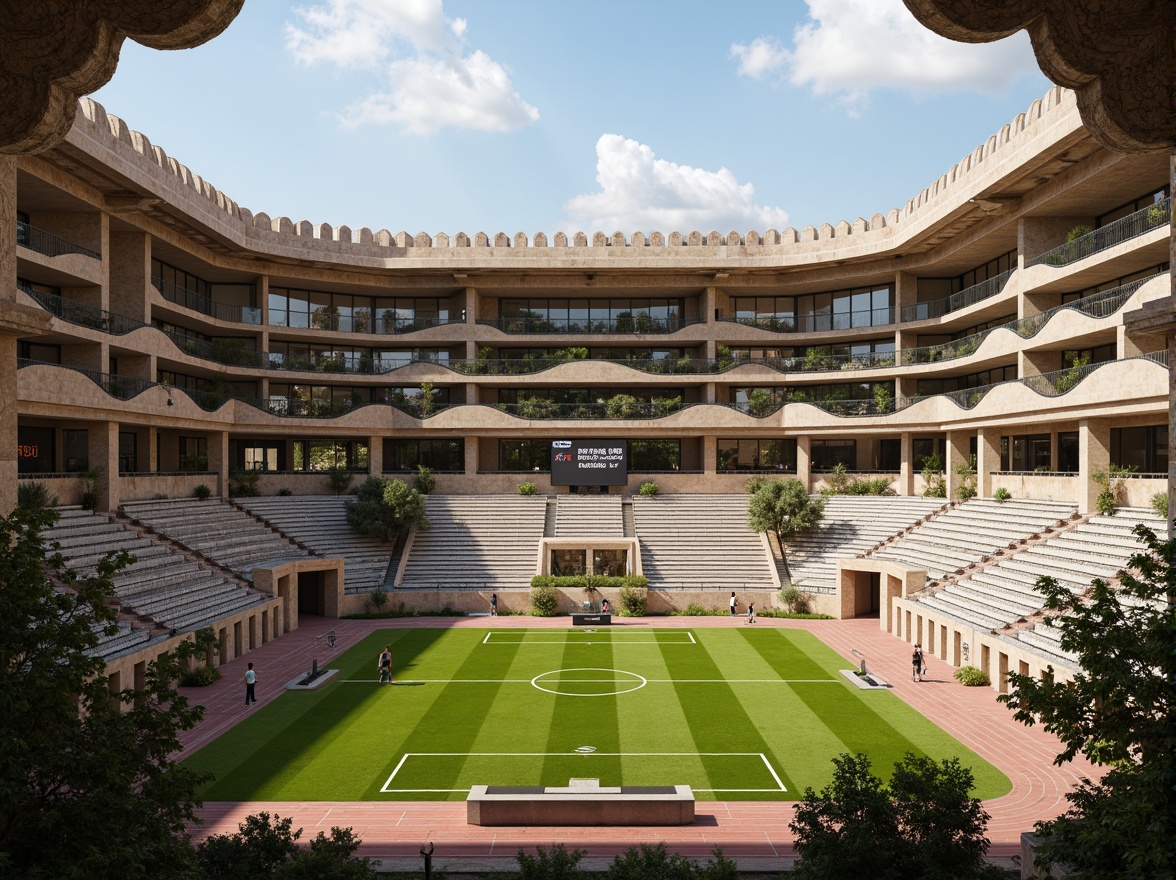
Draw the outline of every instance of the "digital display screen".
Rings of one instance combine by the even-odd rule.
[[[551,444],[551,482],[553,486],[625,486],[628,480],[628,444],[626,440],[553,440]]]

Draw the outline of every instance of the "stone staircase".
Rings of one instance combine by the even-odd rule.
[[[647,498],[635,495],[632,500],[634,530],[640,542],[643,572],[653,589],[775,590],[772,570],[773,562],[761,535],[747,527],[747,495],[706,495],[676,494]]]
[[[425,500],[430,527],[413,533],[397,589],[526,589],[535,574],[539,541],[543,537],[547,502],[543,496],[485,495],[481,496],[427,496]]]
[[[394,554],[394,546],[355,532],[347,522],[345,505],[350,496],[312,495],[237,499],[236,504],[263,520],[318,556],[344,559],[345,593],[368,593],[384,586],[389,569],[394,573],[398,559]]]
[[[962,574],[969,566],[987,559],[999,551],[1013,548],[1061,526],[1077,516],[1075,504],[1017,499],[999,503],[990,499],[973,499],[936,513],[892,539],[867,552],[865,556],[892,560],[927,571],[929,581],[937,581],[950,574]]]
[[[624,538],[624,531],[622,512],[622,501],[620,496],[594,496],[560,495],[555,497],[556,518],[553,537],[564,538]]]
[[[313,555],[308,550],[298,546],[290,538],[246,511],[219,499],[200,500],[190,498],[130,502],[122,505],[119,510],[128,518],[184,548],[192,551],[250,581],[252,568],[259,564]]]
[[[59,508],[60,519],[56,525],[44,533],[46,540],[58,543],[67,566],[82,576],[91,575],[107,552],[124,550],[133,555],[134,561],[114,577],[115,595],[123,612],[141,617],[149,629],[153,625],[181,633],[202,628],[269,599],[266,595],[252,591],[225,574],[190,558],[177,548],[143,533],[126,522],[77,508]],[[105,639],[99,649],[108,660],[107,650],[117,657],[152,642],[132,622],[116,636]]]
[[[834,592],[838,560],[856,557],[945,507],[947,502],[942,499],[901,496],[862,496],[824,495],[825,505],[823,518],[815,529],[785,543],[793,584],[800,589],[815,592]],[[781,569],[781,583],[787,582]]]
[[[1125,507],[1111,517],[1098,515],[1070,523],[983,566],[979,566],[967,576],[915,595],[916,602],[950,615],[977,628],[996,631],[1008,630],[1007,634],[1048,657],[1073,663],[1057,644],[1057,631],[1038,620],[1043,598],[1034,588],[1039,577],[1050,576],[1077,594],[1085,591],[1095,577],[1114,580],[1141,545],[1131,530],[1142,521],[1162,538],[1166,536],[1166,523],[1149,510]]]

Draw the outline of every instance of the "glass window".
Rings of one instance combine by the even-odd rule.
[[[19,426],[17,451],[18,455],[18,473],[51,473],[55,471],[55,433],[52,427],[39,427]]]
[[[831,471],[839,464],[852,471],[857,469],[857,459],[856,440],[836,440],[814,439],[811,443],[812,469],[816,472],[826,472]]]
[[[65,472],[76,472],[89,469],[88,429],[63,429],[63,451],[65,462]]]

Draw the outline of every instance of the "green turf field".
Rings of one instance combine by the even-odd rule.
[[[423,629],[377,631],[329,665],[340,670],[337,679],[315,691],[288,692],[191,757],[185,764],[217,776],[201,793],[205,800],[463,800],[471,785],[567,785],[569,778],[598,778],[602,785],[691,785],[701,800],[799,799],[807,785],[819,789],[831,779],[831,758],[842,752],[865,752],[884,776],[907,750],[937,758],[957,756],[975,772],[977,796],[988,798],[1008,792],[1011,783],[999,771],[888,692],[857,690],[837,671],[852,666],[804,630],[735,626],[722,629],[615,628],[599,630]],[[376,656],[384,643],[392,644],[396,687],[377,684]]]

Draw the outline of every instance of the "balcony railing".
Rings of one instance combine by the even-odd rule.
[[[78,254],[100,260],[100,253],[69,241],[51,233],[22,221],[18,221],[16,225],[17,229],[17,244],[42,254],[53,257],[68,254]]]
[[[643,314],[638,314],[631,317],[604,319],[575,318],[555,319],[532,317],[481,319],[477,323],[482,326],[489,326],[511,334],[590,334],[613,335],[638,334],[670,334],[690,325],[701,323],[696,319],[688,319],[680,317],[658,318]]]
[[[18,358],[17,365],[19,369],[34,366],[51,366],[79,373],[88,378],[100,387],[108,394],[117,399],[125,401],[134,398],[148,389],[159,384],[150,381],[104,373],[56,363]]]
[[[58,318],[72,324],[116,335],[123,335],[147,325],[140,321],[59,296],[35,289],[18,281],[17,288],[35,300],[46,311]]]
[[[748,315],[729,317],[719,317],[719,321],[739,324],[776,333],[806,333],[863,329],[886,326],[892,323],[890,309],[867,309],[854,311],[795,316],[771,315]]]
[[[180,287],[157,276],[152,276],[152,284],[167,301],[223,321],[256,325],[261,323],[261,309],[253,307],[247,307],[217,302],[202,294]]]
[[[1014,270],[1009,270],[943,299],[902,306],[901,319],[902,323],[936,318],[964,308],[999,294],[1005,287]]]
[[[1027,262],[1026,267],[1042,264],[1057,267],[1065,266],[1161,227],[1170,224],[1171,212],[1171,201],[1170,197],[1052,249]]]

